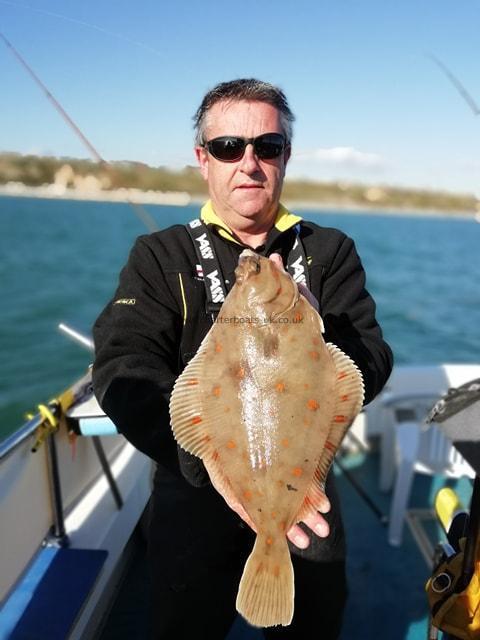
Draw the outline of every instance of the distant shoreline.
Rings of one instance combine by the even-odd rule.
[[[164,192],[122,188],[113,190],[84,190],[68,188],[53,184],[35,187],[25,185],[21,183],[12,183],[0,186],[0,195],[6,196],[69,200],[108,202],[132,202],[140,204],[153,204],[183,206],[193,203],[193,199],[187,192],[169,191]]]
[[[114,190],[83,190],[60,187],[54,184],[35,187],[24,185],[20,183],[11,183],[6,185],[0,185],[0,196],[81,201],[108,202],[178,206],[201,205],[206,201],[206,196],[200,195],[192,195],[186,192],[174,191],[144,191],[137,189],[122,188]],[[424,208],[416,208],[383,206],[369,207],[362,204],[316,201],[298,201],[286,199],[282,201],[286,207],[294,211],[303,211],[334,210],[339,213],[383,215],[438,217],[445,217],[466,220],[476,220],[480,223],[480,213],[455,210],[450,211]]]

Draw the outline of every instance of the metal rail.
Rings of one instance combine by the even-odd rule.
[[[26,440],[34,434],[36,430],[40,427],[44,420],[44,417],[39,413],[38,413],[30,419],[21,427],[16,431],[5,439],[0,444],[0,462],[11,453]],[[55,409],[52,405],[51,409],[55,416]]]

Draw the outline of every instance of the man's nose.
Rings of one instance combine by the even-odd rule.
[[[254,173],[260,169],[259,162],[258,158],[255,153],[253,144],[250,143],[246,145],[244,154],[241,160],[240,169],[245,173],[250,174]]]

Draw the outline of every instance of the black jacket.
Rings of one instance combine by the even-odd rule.
[[[101,405],[123,434],[139,449],[156,461],[167,471],[180,475],[177,447],[171,433],[168,407],[169,395],[176,378],[196,352],[203,338],[211,326],[212,320],[205,310],[206,302],[204,283],[196,271],[197,260],[192,241],[184,226],[177,225],[162,231],[138,238],[121,273],[119,285],[114,298],[106,307],[97,320],[94,327],[96,358],[93,371],[95,393]],[[320,227],[314,223],[302,222],[300,234],[308,261],[311,291],[319,301],[319,310],[326,329],[325,340],[333,342],[352,358],[363,373],[367,403],[381,390],[392,369],[392,353],[382,338],[381,330],[375,318],[375,303],[365,289],[365,274],[352,240],[338,230]],[[243,247],[220,236],[217,229],[211,227],[214,247],[228,287],[234,284],[234,270]],[[285,259],[296,237],[293,228],[282,232],[273,227],[265,245],[254,249],[259,253],[267,256],[277,250]],[[198,461],[189,456],[181,455],[181,471],[192,484],[202,484],[205,479]]]

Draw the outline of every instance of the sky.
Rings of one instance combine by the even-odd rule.
[[[274,83],[284,90],[296,116],[292,155],[286,177],[404,186],[471,193],[480,198],[480,116],[474,112],[480,104],[480,0],[241,0],[174,0],[81,0],[0,0],[0,32],[14,45],[105,159],[142,161],[150,165],[177,168],[194,164],[192,117],[205,92],[219,82],[239,77],[255,77]],[[0,151],[88,158],[88,152],[0,39]],[[474,102],[470,105],[433,59],[432,54],[455,75]]]

